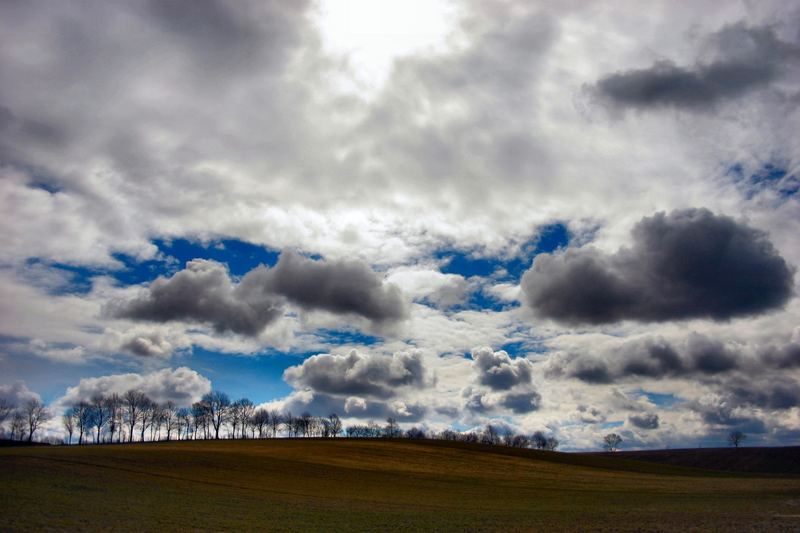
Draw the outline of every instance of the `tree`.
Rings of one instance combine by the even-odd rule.
[[[11,433],[11,440],[23,440],[25,433],[26,422],[25,417],[21,411],[17,409],[14,413],[12,417],[10,429]]]
[[[107,412],[110,437],[110,442],[113,442],[115,433],[121,435],[122,423],[122,398],[116,393],[114,393],[105,399],[105,407]]]
[[[142,409],[149,401],[147,397],[142,391],[131,389],[126,392],[122,398],[122,409],[129,428],[129,442],[133,442],[134,434],[134,429],[140,418]]]
[[[328,416],[330,436],[335,437],[342,433],[342,423],[340,419],[336,413],[332,413]]]
[[[164,403],[161,407],[161,411],[167,434],[165,439],[170,442],[172,431],[177,427],[177,413],[175,404],[171,400]]]
[[[203,396],[202,400],[206,405],[210,419],[210,421],[214,428],[215,434],[215,439],[219,440],[219,432],[220,428],[228,419],[231,402],[227,394],[220,391],[213,391]]]
[[[100,443],[101,439],[101,432],[107,421],[107,408],[105,396],[98,394],[91,397],[91,406],[93,413],[93,422],[97,429],[95,440],[95,443]]]
[[[47,409],[40,400],[33,398],[25,402],[24,407],[24,414],[27,418],[28,428],[28,442],[32,442],[35,431],[40,427],[40,425],[50,419],[50,414]]]
[[[5,398],[0,398],[0,427],[16,409],[16,408],[13,402]]]
[[[747,436],[743,432],[739,431],[731,431],[728,436],[728,442],[733,446],[737,448],[739,447],[741,443],[745,440]]]
[[[260,439],[264,437],[265,429],[268,427],[270,419],[270,415],[268,411],[263,408],[258,408],[253,414],[250,421],[252,427],[254,427],[258,432],[258,438]]]
[[[179,425],[178,428],[178,440],[182,439],[181,438],[181,433],[183,432],[184,437],[187,441],[189,438],[190,430],[192,426],[192,412],[188,407],[183,407],[177,410],[176,416]]]
[[[70,408],[70,415],[74,418],[79,434],[79,445],[83,444],[84,433],[89,429],[92,421],[92,413],[91,406],[85,401],[81,400]]]
[[[558,447],[560,443],[559,442],[556,438],[552,437],[548,437],[546,441],[545,449],[551,451],[555,451],[557,447]]]
[[[140,407],[139,417],[140,423],[140,441],[145,443],[146,437],[146,430],[153,425],[153,420],[156,414],[157,405],[150,399],[145,396],[145,400]]]
[[[609,451],[613,452],[617,450],[622,442],[621,436],[615,433],[611,433],[604,436],[603,441],[603,448]]]
[[[388,438],[395,438],[401,436],[401,431],[399,425],[394,417],[387,418],[387,423],[384,429],[384,435]]]
[[[68,445],[71,445],[71,440],[72,440],[75,428],[75,418],[70,410],[62,415],[62,424],[64,428],[68,434]]]
[[[493,445],[498,444],[499,440],[499,436],[497,428],[491,424],[487,424],[483,432],[482,439],[481,439],[484,444],[489,444]]]
[[[269,413],[269,420],[268,424],[273,438],[275,438],[280,428],[283,423],[283,416],[276,410],[271,410]]]

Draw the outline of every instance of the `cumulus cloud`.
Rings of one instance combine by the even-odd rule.
[[[157,332],[146,334],[139,334],[133,335],[123,342],[121,348],[135,355],[147,357],[155,356],[162,357],[170,355],[173,349],[172,345],[164,336]]]
[[[348,405],[356,409],[361,395],[369,395],[383,397],[395,396],[397,388],[406,386],[420,388],[426,385],[426,374],[421,351],[397,352],[391,355],[374,355],[352,350],[348,355],[330,354],[318,354],[307,359],[300,365],[291,367],[285,370],[284,379],[298,389],[307,388],[317,392],[350,396],[355,398],[348,398]]]
[[[710,45],[719,51],[713,60],[688,67],[682,67],[669,60],[659,60],[650,67],[619,72],[604,77],[597,82],[593,89],[596,94],[618,106],[644,109],[662,107],[683,108],[709,112],[717,102],[735,98],[769,85],[781,75],[788,63],[797,62],[800,57],[800,47],[780,40],[772,27],[750,27],[741,22],[726,27],[709,37]]]
[[[343,260],[315,261],[291,252],[284,252],[273,269],[256,269],[243,279],[243,285],[254,288],[262,285],[266,290],[285,297],[294,304],[309,310],[322,310],[340,314],[355,314],[376,323],[391,322],[406,318],[407,310],[401,293],[396,285],[384,282],[365,262],[354,260]]]
[[[648,322],[695,318],[721,320],[760,313],[781,308],[792,295],[794,272],[775,249],[766,234],[726,216],[714,214],[706,209],[686,209],[644,217],[632,230],[633,245],[608,255],[590,247],[568,250],[562,253],[539,255],[522,279],[523,294],[528,305],[541,316],[569,324],[605,324],[625,320]]]
[[[473,349],[471,353],[473,360],[473,366],[478,374],[479,384],[486,385],[495,390],[507,390],[518,385],[530,384],[532,379],[532,363],[524,358],[512,359],[504,350],[494,351],[489,347],[484,346]]]
[[[192,369],[185,367],[180,367],[175,369],[164,369],[146,374],[128,373],[81,379],[78,385],[68,388],[65,394],[54,403],[58,406],[65,407],[81,400],[88,400],[96,394],[108,395],[116,393],[122,394],[131,389],[141,390],[156,402],[172,401],[178,405],[186,406],[198,400],[211,390],[211,381]]]
[[[629,423],[635,427],[640,429],[649,430],[657,429],[659,426],[659,415],[655,413],[645,413],[641,414],[637,414],[629,415],[628,418]]]
[[[211,260],[196,259],[188,262],[185,269],[168,278],[158,277],[138,298],[125,302],[117,302],[111,306],[111,314],[115,317],[158,322],[183,321],[210,323],[217,332],[231,332],[246,335],[256,335],[269,323],[281,316],[283,311],[281,299],[269,294],[247,290],[245,284],[233,285],[225,265]]]
[[[38,394],[30,390],[23,381],[17,381],[7,385],[0,385],[0,399],[1,399],[15,406],[22,406],[27,401],[33,399],[39,400],[40,398]]]
[[[306,412],[319,416],[326,416],[331,413],[335,413],[346,418],[369,420],[384,420],[388,417],[393,417],[402,422],[416,422],[423,420],[429,409],[425,405],[415,401],[398,399],[388,401],[376,398],[366,398],[355,396],[346,397],[310,390],[300,390],[292,393],[285,398],[272,402],[269,406],[296,414]]]
[[[186,268],[168,278],[160,277],[143,290],[141,295],[132,300],[112,302],[107,311],[114,317],[158,322],[181,321],[208,323],[219,333],[228,332],[252,336],[258,335],[265,327],[283,315],[285,301],[290,302],[305,309],[320,309],[335,313],[358,315],[378,324],[404,319],[406,315],[405,303],[398,288],[385,282],[364,263],[357,261],[314,261],[290,252],[282,254],[276,266],[272,269],[262,265],[248,272],[238,285],[232,280],[225,265],[212,260],[196,259],[187,262]],[[144,340],[134,341],[128,349],[149,350]]]

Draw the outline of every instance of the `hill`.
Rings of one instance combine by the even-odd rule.
[[[796,530],[800,525],[800,478],[722,474],[617,458],[429,441],[279,439],[258,441],[214,441],[68,447],[0,448],[0,507],[4,528],[17,531],[51,529],[74,530],[269,530],[292,531],[331,530],[482,530],[511,531],[536,530]]]
[[[610,453],[598,454],[603,456],[629,460],[644,461],[674,466],[709,469],[721,471],[776,474],[787,474],[800,475],[800,446],[792,447],[762,447],[716,448],[659,450],[625,451]]]

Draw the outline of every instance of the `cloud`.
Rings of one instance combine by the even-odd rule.
[[[538,410],[540,406],[541,399],[541,395],[535,391],[526,391],[528,392],[511,393],[504,395],[501,401],[500,405],[511,410],[514,414],[523,414]]]
[[[187,262],[186,268],[167,278],[161,277],[152,282],[138,297],[128,301],[115,301],[108,306],[107,313],[114,317],[157,322],[184,321],[210,324],[218,333],[230,332],[255,337],[267,326],[283,315],[286,300],[308,310],[323,310],[340,314],[355,314],[378,324],[400,320],[406,317],[405,303],[397,286],[384,283],[366,264],[358,261],[316,261],[301,257],[291,252],[284,252],[273,269],[262,265],[248,272],[238,284],[234,284],[225,265],[212,260],[196,259]],[[145,348],[143,341],[137,341],[136,346],[140,351]]]
[[[526,303],[540,316],[568,324],[606,324],[626,320],[649,322],[698,318],[721,320],[756,314],[781,308],[792,296],[794,272],[775,249],[766,234],[726,216],[716,215],[706,209],[684,209],[643,218],[632,230],[633,245],[608,255],[590,247],[537,256],[532,267],[523,275],[522,286]]]
[[[275,408],[290,412],[296,415],[307,411],[313,415],[320,416],[326,416],[331,413],[335,413],[344,418],[352,418],[366,420],[384,420],[388,417],[393,417],[402,422],[416,422],[423,420],[428,411],[426,406],[417,402],[397,399],[386,401],[380,399],[364,398],[356,396],[345,397],[309,390],[303,390],[294,392],[285,398],[271,403],[271,408]]]
[[[492,390],[507,390],[518,385],[530,384],[532,377],[532,364],[527,359],[521,358],[513,359],[503,350],[494,352],[490,347],[483,346],[472,349],[473,366],[478,375],[478,380],[480,384],[489,386]]]
[[[19,407],[23,406],[26,401],[33,399],[40,400],[40,396],[29,389],[23,381],[15,381],[14,383],[7,385],[0,385],[0,399],[4,400],[15,406]]]
[[[208,379],[192,369],[185,367],[180,367],[175,369],[164,369],[146,374],[128,373],[81,379],[78,385],[68,388],[65,394],[54,403],[61,408],[65,408],[81,400],[88,400],[93,396],[97,394],[109,395],[114,393],[122,394],[131,389],[140,390],[153,400],[162,403],[168,401],[172,401],[181,406],[187,406],[200,399],[204,394],[211,391],[211,383]]]
[[[256,288],[261,285],[267,290],[285,297],[293,303],[306,310],[323,310],[338,314],[355,314],[376,323],[392,322],[407,318],[407,309],[400,290],[394,284],[386,283],[364,262],[355,260],[341,260],[315,261],[291,252],[284,252],[273,269],[257,269],[246,276],[243,282],[246,286]]]
[[[137,334],[132,336],[123,342],[121,348],[135,355],[147,357],[163,357],[171,355],[173,348],[172,344],[163,336],[157,332],[153,332],[148,334]]]
[[[211,260],[195,259],[188,262],[185,269],[168,278],[159,277],[136,299],[125,302],[115,302],[109,310],[114,317],[157,322],[182,321],[209,323],[218,332],[231,332],[246,335],[256,335],[268,324],[283,314],[282,301],[273,295],[246,290],[244,285],[234,286],[225,265]]]
[[[592,89],[599,96],[618,106],[642,109],[664,107],[691,109],[697,111],[710,111],[716,103],[738,97],[771,84],[780,76],[788,60],[796,61],[800,56],[800,48],[779,40],[772,27],[750,27],[741,22],[726,27],[709,37],[710,44],[720,51],[713,61],[698,64],[692,67],[681,67],[668,60],[659,60],[650,67],[615,73],[601,78]]]
[[[659,428],[659,415],[655,413],[645,413],[643,414],[636,414],[627,416],[630,424],[640,429],[651,430]]]
[[[328,354],[318,354],[307,359],[300,365],[290,367],[284,371],[284,379],[298,389],[307,388],[317,392],[357,397],[363,395],[386,397],[397,395],[397,387],[424,387],[426,383],[425,369],[421,351],[397,352],[390,356],[365,354],[352,349],[348,355]]]

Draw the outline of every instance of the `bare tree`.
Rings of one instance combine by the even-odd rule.
[[[617,450],[622,442],[621,436],[615,433],[611,433],[604,436],[603,441],[603,446],[607,451],[613,452]]]
[[[133,442],[134,434],[134,429],[141,416],[141,410],[148,402],[148,398],[142,391],[131,389],[126,392],[122,398],[122,409],[129,428],[129,442]]]
[[[247,398],[243,398],[238,401],[241,419],[240,418],[241,430],[241,437],[246,438],[247,429],[251,427],[251,421],[255,410],[255,406],[252,401]]]
[[[183,433],[184,439],[188,440],[192,423],[192,414],[189,408],[184,407],[177,410],[176,414],[176,418],[178,422],[178,440],[182,439],[181,438],[181,434]]]
[[[40,425],[50,419],[50,414],[47,409],[40,400],[33,398],[26,401],[23,408],[25,416],[27,417],[28,429],[28,442],[32,442],[35,431],[40,427]]]
[[[342,423],[340,419],[336,413],[332,413],[328,416],[330,436],[335,437],[342,433]]]
[[[145,400],[140,407],[140,414],[139,418],[140,424],[140,441],[145,443],[146,437],[146,430],[153,426],[153,419],[156,414],[156,404],[149,398],[145,397]]]
[[[208,413],[210,417],[210,421],[214,428],[215,434],[215,439],[219,439],[219,432],[220,428],[228,419],[231,403],[228,395],[220,391],[213,391],[203,396],[203,402],[207,404]]]
[[[170,400],[165,403],[161,406],[161,410],[164,424],[166,429],[166,440],[169,441],[171,440],[172,431],[176,429],[177,423],[177,412],[175,404]]]
[[[9,418],[16,408],[13,402],[5,398],[0,398],[0,426]]]
[[[552,437],[547,437],[546,442],[545,449],[551,451],[555,451],[557,447],[558,447],[560,443],[559,442],[556,438]]]
[[[251,424],[258,432],[258,438],[260,439],[264,437],[265,429],[267,429],[269,425],[270,419],[270,415],[268,411],[264,408],[260,408],[254,412],[251,418]]]
[[[395,418],[389,417],[386,422],[387,423],[384,429],[384,435],[389,438],[395,438],[401,436],[401,431],[399,426]]]
[[[62,415],[62,424],[64,428],[68,434],[68,445],[71,445],[71,441],[75,430],[75,418],[70,410]]]
[[[25,434],[26,420],[24,414],[20,410],[16,410],[13,414],[10,427],[11,435],[11,440],[23,440]]]
[[[110,436],[110,442],[113,442],[115,433],[121,434],[122,418],[122,399],[116,392],[106,398],[105,403],[105,407],[108,418],[108,424]]]
[[[496,427],[488,423],[483,432],[482,438],[482,442],[486,444],[490,444],[495,445],[499,443],[499,435]]]
[[[92,410],[90,405],[85,401],[81,400],[76,404],[71,407],[69,413],[77,425],[79,436],[79,445],[83,444],[84,433],[90,429],[92,418]]]
[[[98,394],[91,397],[91,406],[93,413],[93,420],[96,430],[95,443],[101,443],[101,432],[107,421],[107,411],[106,400],[104,396]]]
[[[276,410],[271,410],[269,413],[269,427],[272,435],[272,439],[276,437],[279,430],[283,423],[283,416]]]
[[[746,434],[740,431],[731,431],[728,436],[728,442],[734,447],[738,448],[743,441],[747,438]]]

